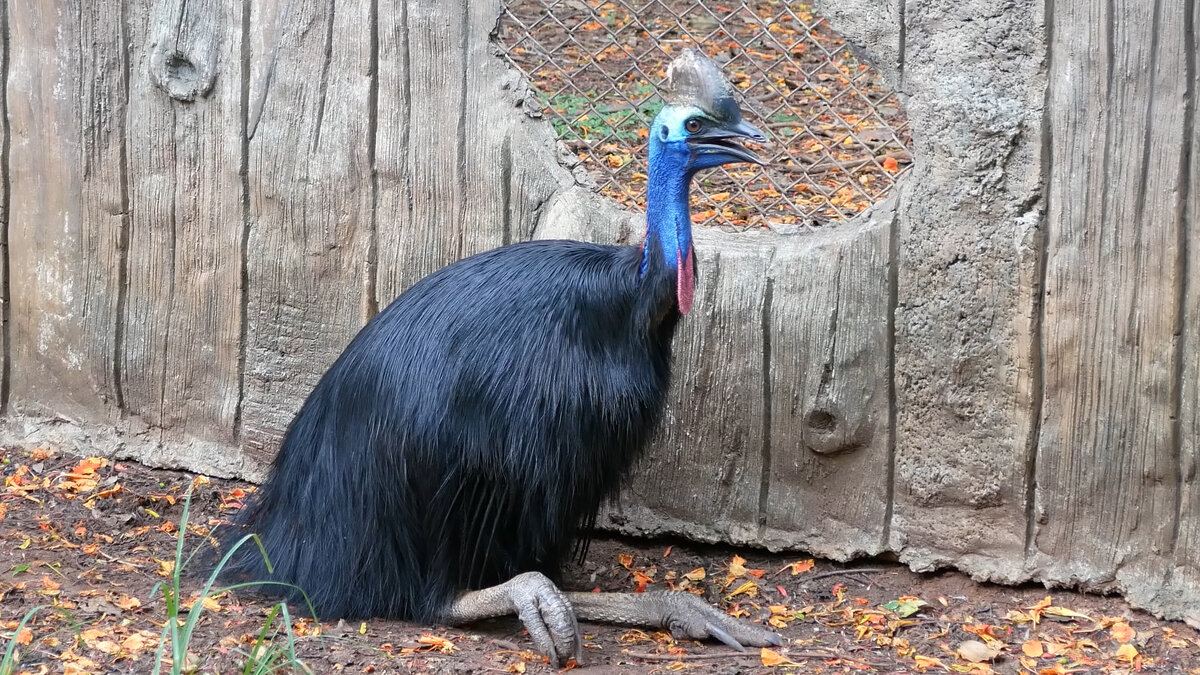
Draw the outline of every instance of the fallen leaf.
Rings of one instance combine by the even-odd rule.
[[[746,581],[739,586],[732,592],[726,596],[727,599],[732,598],[740,594],[745,594],[749,596],[753,596],[757,594],[757,585],[752,581]]]
[[[761,648],[760,656],[762,665],[767,667],[782,666],[798,666],[799,664],[772,650],[767,648]]]
[[[144,651],[158,644],[158,637],[156,634],[146,630],[140,630],[124,638],[121,642],[121,647],[127,652],[134,654]]]
[[[793,576],[811,570],[814,566],[814,560],[808,559],[809,560],[796,561],[788,564],[781,568],[777,574],[789,568]]]
[[[424,645],[431,647],[433,651],[437,651],[441,653],[449,654],[454,652],[456,648],[454,644],[448,639],[430,634],[424,634],[418,638],[417,642]]]
[[[1039,658],[1043,655],[1044,651],[1042,643],[1037,640],[1028,640],[1022,644],[1022,652],[1027,656],[1033,658]]]
[[[93,496],[96,498],[109,498],[123,491],[123,487],[118,483],[109,488],[98,492]]]
[[[638,570],[631,570],[634,577],[635,585],[634,593],[642,593],[645,591],[647,584],[653,581],[652,577]]]
[[[988,645],[980,641],[974,640],[968,640],[960,643],[955,652],[957,656],[973,663],[977,663],[994,659],[999,653],[999,649]]]
[[[1138,651],[1134,645],[1130,644],[1123,644],[1116,650],[1116,658],[1130,663],[1139,656]]]
[[[950,669],[943,662],[936,658],[919,655],[915,655],[914,658],[915,665],[917,669],[923,671],[933,667],[937,667],[949,671]]]
[[[706,571],[703,567],[699,567],[683,575],[686,578],[692,581],[699,581],[706,578]]]
[[[139,608],[143,605],[137,598],[130,596],[121,596],[115,603],[118,607],[127,611]]]
[[[202,607],[206,610],[213,612],[220,611],[221,607],[217,600],[209,596],[204,596],[201,601]],[[183,608],[189,610],[190,610],[198,598],[194,596],[187,601],[183,603]]]
[[[1113,639],[1119,643],[1123,644],[1131,642],[1137,633],[1125,621],[1121,621],[1114,624],[1110,627],[1110,633]]]
[[[894,613],[901,618],[906,618],[918,612],[926,603],[914,597],[908,596],[904,596],[899,599],[885,603],[882,607]]]
[[[628,569],[632,565],[633,559],[631,555],[623,553],[618,555],[618,561],[621,566]]]
[[[1048,606],[1043,611],[1044,615],[1069,619],[1081,619],[1090,620],[1090,617],[1086,615],[1067,608],[1054,606]]]

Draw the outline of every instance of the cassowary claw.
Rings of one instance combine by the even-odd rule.
[[[539,572],[528,572],[517,575],[503,584],[465,593],[454,602],[443,618],[448,623],[455,625],[466,624],[488,618],[516,614],[526,628],[536,649],[559,667],[565,666],[571,658],[583,666],[583,645],[575,611],[570,600],[549,578]]]
[[[531,572],[519,575],[503,585],[509,586],[510,598],[518,616],[528,632],[537,650],[547,656],[551,662],[562,668],[572,657],[578,664],[583,665],[582,637],[573,607],[564,593],[541,573]]]
[[[684,592],[664,592],[653,595],[662,607],[664,625],[677,637],[693,639],[715,639],[738,651],[746,651],[746,647],[782,646],[782,641],[778,635],[752,624],[732,617],[693,594]]]

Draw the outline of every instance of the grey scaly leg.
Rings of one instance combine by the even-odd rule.
[[[669,629],[677,638],[694,639],[715,638],[735,649],[744,651],[745,646],[761,647],[782,645],[779,636],[762,628],[733,618],[692,593],[667,591],[643,593],[563,593],[543,574],[532,572],[520,574],[504,584],[465,593],[452,604],[443,619],[451,625],[462,625],[488,618],[516,614],[528,630],[536,649],[561,666],[572,658],[583,665],[582,642],[577,619],[608,623]]]

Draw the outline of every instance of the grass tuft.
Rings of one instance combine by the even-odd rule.
[[[195,483],[187,492],[178,529],[174,566],[168,581],[155,584],[150,593],[152,599],[156,593],[161,593],[165,602],[167,615],[156,652],[152,673],[157,675],[163,672],[164,656],[170,650],[170,675],[182,675],[193,672],[199,668],[198,658],[189,649],[189,645],[204,608],[204,601],[229,591],[251,586],[278,585],[300,590],[314,618],[316,613],[303,590],[293,585],[280,582],[253,582],[241,583],[213,590],[216,580],[233,555],[243,546],[252,541],[257,546],[269,573],[273,568],[257,534],[249,534],[241,538],[226,552],[207,579],[200,594],[184,615],[181,579],[185,569],[203,546],[199,547],[184,559],[184,541],[190,513],[190,504]],[[265,675],[286,669],[294,672],[313,673],[297,656],[289,611],[283,601],[272,609],[259,633],[251,652],[240,652],[247,657],[243,674]],[[286,634],[286,645],[276,645],[274,641],[281,630]],[[282,629],[271,629],[276,617],[282,613]],[[11,675],[7,672],[0,670],[0,675]]]

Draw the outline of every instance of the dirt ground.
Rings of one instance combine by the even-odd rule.
[[[601,625],[584,625],[588,672],[760,673],[781,669],[818,673],[873,672],[1056,673],[1148,672],[1200,673],[1200,634],[1181,623],[1157,620],[1117,599],[1030,587],[1011,588],[977,584],[956,573],[917,575],[896,564],[868,560],[844,565],[804,557],[670,542],[599,538],[584,562],[567,570],[565,587],[581,590],[621,591],[668,588],[692,590],[747,620],[770,623],[786,640],[781,649],[738,652],[717,644],[674,641],[664,633]],[[22,657],[17,673],[150,673],[166,613],[162,596],[151,591],[171,573],[184,496],[194,476],[120,461],[76,457],[51,448],[9,449],[0,454],[5,486],[0,503],[0,650],[17,640]],[[555,670],[534,653],[517,620],[499,620],[465,629],[384,621],[317,625],[292,614],[297,656],[315,673],[549,673]],[[190,646],[192,673],[239,673],[273,603],[243,594],[225,593],[208,600]],[[198,480],[185,545],[190,552],[210,529],[237,509],[253,486],[230,480]],[[19,618],[37,605],[47,605],[24,630],[17,631]],[[185,579],[184,596],[198,592],[201,583]]]

